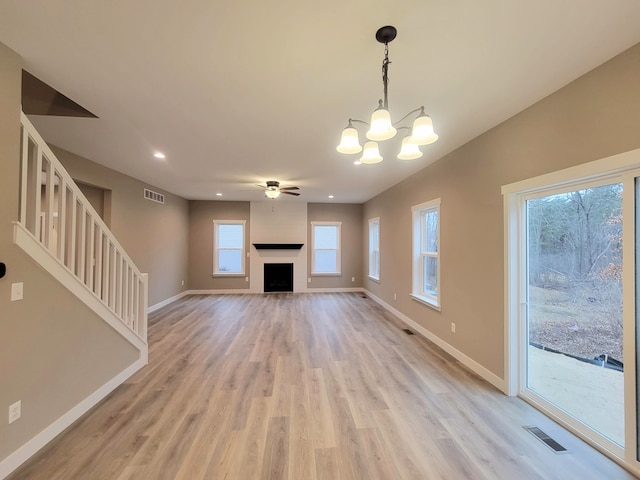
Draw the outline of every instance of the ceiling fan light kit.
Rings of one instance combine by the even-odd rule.
[[[280,192],[278,189],[269,188],[265,190],[265,194],[268,198],[273,199],[279,198]]]
[[[295,186],[287,187],[280,187],[280,183],[277,181],[267,181],[266,186],[262,185],[257,185],[264,189],[265,195],[267,197],[270,199],[275,199],[279,197],[281,193],[290,195],[294,196],[298,196],[301,194],[291,190],[299,190],[299,187]]]
[[[337,151],[344,154],[355,154],[363,152],[362,157],[353,164],[372,164],[381,162],[383,158],[379,152],[377,142],[385,141],[394,137],[399,129],[411,130],[410,134],[403,138],[401,150],[397,157],[401,160],[412,160],[422,157],[423,153],[419,147],[433,143],[438,140],[438,135],[434,132],[432,119],[426,114],[423,106],[413,110],[400,119],[396,124],[392,123],[388,107],[388,66],[390,62],[388,55],[388,43],[395,39],[397,32],[396,28],[392,26],[383,26],[376,33],[376,40],[385,45],[382,67],[383,89],[383,99],[379,99],[378,106],[371,116],[371,122],[350,118],[342,134],[340,143],[337,147]],[[369,126],[366,136],[368,140],[363,148],[360,143],[358,130],[354,127],[353,123],[361,123]],[[407,126],[402,126],[401,123],[415,113],[419,113],[414,121],[411,129]]]

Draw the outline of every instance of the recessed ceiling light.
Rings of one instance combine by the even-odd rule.
[[[156,158],[160,159],[164,159],[167,157],[161,152],[156,152],[152,155]]]
[[[334,195],[329,195],[328,198],[333,199],[334,197]]]
[[[223,194],[219,192],[215,194],[217,195],[215,196],[222,196]]]

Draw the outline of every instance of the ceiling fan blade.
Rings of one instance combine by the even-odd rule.
[[[299,196],[300,194],[300,193],[285,191],[280,190],[282,194],[286,194],[295,196]]]
[[[262,189],[266,189],[268,187],[264,186],[266,185],[256,184],[256,186],[262,188]]]
[[[295,186],[290,186],[292,187],[282,187],[281,186],[280,191],[287,190],[299,190],[299,187]]]

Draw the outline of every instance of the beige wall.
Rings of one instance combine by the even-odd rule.
[[[188,238],[189,224],[188,201],[138,180],[56,147],[52,146],[53,151],[70,174],[75,180],[107,190],[110,194],[110,228],[127,253],[142,272],[149,273],[149,306],[153,305],[179,294],[188,288]],[[165,204],[146,200],[143,196],[144,187],[165,195]]]
[[[189,289],[194,290],[225,290],[248,289],[250,284],[244,277],[212,277],[213,247],[213,220],[246,220],[248,230],[250,223],[250,202],[202,201],[189,201],[190,216],[189,227]],[[362,259],[359,253],[362,245],[362,232],[360,227],[362,220],[362,205],[350,204],[311,204],[307,205],[307,238],[310,239],[310,221],[342,221],[342,277],[312,277],[311,283],[307,284],[308,288],[349,288],[362,286]],[[256,252],[250,245],[251,232],[247,230],[245,240],[247,252]],[[279,237],[278,243],[299,243],[301,239],[288,240],[284,237]],[[247,262],[247,277],[251,275]],[[308,271],[310,271],[310,258],[307,262]],[[274,239],[260,240],[274,242]],[[355,282],[350,281],[355,276]]]
[[[312,282],[308,283],[308,288],[346,288],[363,287],[363,268],[361,251],[363,244],[363,234],[361,229],[363,209],[361,204],[343,204],[309,203],[307,215],[308,219],[308,233],[309,245],[308,272],[311,272],[311,234],[311,222],[320,221],[341,222],[341,276],[337,277],[329,276],[310,276]]]
[[[189,289],[194,290],[225,290],[248,289],[250,284],[244,277],[213,277],[213,220],[245,220],[245,251],[249,253],[250,225],[250,202],[204,201],[189,201]],[[245,265],[246,276],[250,276],[250,263],[247,258]]]
[[[110,227],[110,215],[111,195],[111,191],[84,183],[75,180],[75,183],[88,201],[108,227]],[[105,211],[110,214],[105,216]],[[57,195],[57,188],[55,193]],[[107,204],[105,209],[105,203]]]
[[[379,284],[365,278],[365,288],[498,376],[503,378],[504,362],[503,204],[500,190],[502,185],[640,147],[640,48],[639,44],[494,128],[365,204],[362,225],[363,239],[363,274],[367,271],[368,219],[380,216],[381,279]],[[441,197],[441,313],[409,298],[411,286],[411,206]],[[456,322],[456,334],[450,332],[450,322]]]
[[[135,361],[138,357],[137,351],[125,340],[88,309],[38,266],[12,242],[12,222],[18,218],[19,154],[19,118],[21,98],[21,58],[0,43],[0,171],[0,261],[7,264],[7,274],[0,283],[0,462]],[[22,400],[22,418],[11,425],[7,424],[8,405]],[[24,300],[15,302],[10,301],[11,284],[15,282],[24,282]]]

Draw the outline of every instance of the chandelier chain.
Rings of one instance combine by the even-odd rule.
[[[388,110],[388,65],[391,63],[388,56],[388,43],[385,43],[384,55],[384,59],[382,65],[383,92],[383,106],[385,110]]]

